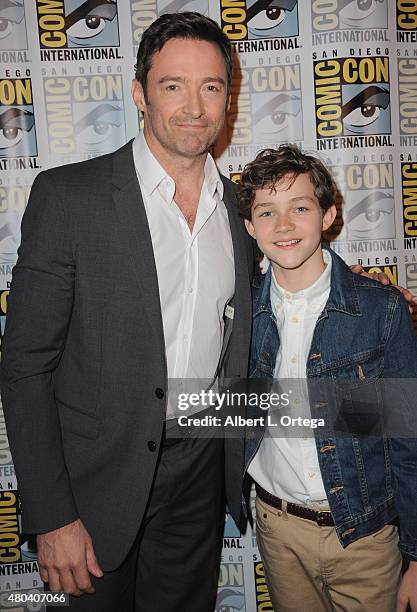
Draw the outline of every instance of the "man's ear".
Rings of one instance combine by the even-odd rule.
[[[333,204],[331,207],[324,212],[322,223],[322,230],[324,231],[328,229],[333,223],[335,219],[337,214],[337,210],[335,205]]]
[[[247,232],[251,235],[250,236],[256,240],[256,236],[254,227],[251,221],[251,220],[246,219],[244,220]]]
[[[133,100],[138,109],[143,112],[146,110],[146,102],[144,93],[143,88],[141,84],[137,79],[132,79],[132,87],[131,91]]]

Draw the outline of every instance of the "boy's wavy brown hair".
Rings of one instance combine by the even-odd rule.
[[[337,194],[337,189],[332,177],[321,160],[311,155],[303,153],[295,144],[285,144],[276,149],[265,149],[258,153],[254,160],[245,165],[238,187],[237,200],[240,213],[243,218],[251,220],[251,210],[255,199],[256,191],[260,189],[269,189],[274,190],[284,178],[291,177],[291,184],[301,174],[308,174],[314,189],[315,194],[323,210],[329,209],[335,202]]]

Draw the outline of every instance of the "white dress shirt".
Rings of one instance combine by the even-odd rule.
[[[232,240],[226,207],[223,202],[223,185],[213,159],[208,155],[204,170],[205,175],[194,225],[191,232],[181,211],[174,201],[175,183],[162,167],[150,151],[143,133],[139,133],[133,144],[134,161],[149,225],[158,279],[165,342],[168,377],[178,379],[194,378],[211,379],[215,374],[222,348],[223,334],[223,316],[226,303],[233,296],[235,282]]]
[[[249,466],[248,471],[257,483],[267,491],[282,499],[301,505],[316,505],[324,509],[329,508],[319,466],[315,440],[313,435],[303,438],[292,429],[287,438],[276,438],[271,427],[271,435],[265,435],[255,456]],[[280,348],[277,355],[274,378],[281,379],[306,379],[306,366],[316,322],[326,303],[330,292],[331,266],[331,257],[327,252],[323,251],[326,268],[316,282],[307,289],[294,293],[289,292],[279,287],[272,270],[271,287],[271,305],[276,318],[280,341]],[[281,408],[280,415],[310,417],[307,387],[301,382],[299,386],[295,380],[295,388],[300,393],[292,393],[290,405],[287,409]]]

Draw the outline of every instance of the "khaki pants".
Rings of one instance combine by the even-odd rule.
[[[333,527],[320,527],[314,522],[291,515],[269,506],[257,497],[256,503],[257,521],[257,539],[264,565],[265,575],[275,612],[394,612],[402,562],[398,546],[398,535],[396,526],[387,525],[372,535],[364,537],[343,549]]]

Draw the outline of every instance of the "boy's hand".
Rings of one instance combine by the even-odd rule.
[[[352,271],[352,272],[371,278],[380,282],[381,284],[386,285],[390,284],[389,278],[386,274],[382,272],[369,274],[363,270],[363,266],[359,264],[356,264],[349,267]],[[393,285],[401,292],[408,304],[408,307],[411,314],[413,313],[413,307],[417,302],[417,298],[407,289],[403,287],[397,285]]]
[[[417,612],[417,561],[411,561],[407,570],[403,576],[397,596],[397,603],[396,612],[406,612],[409,605],[412,612]]]

